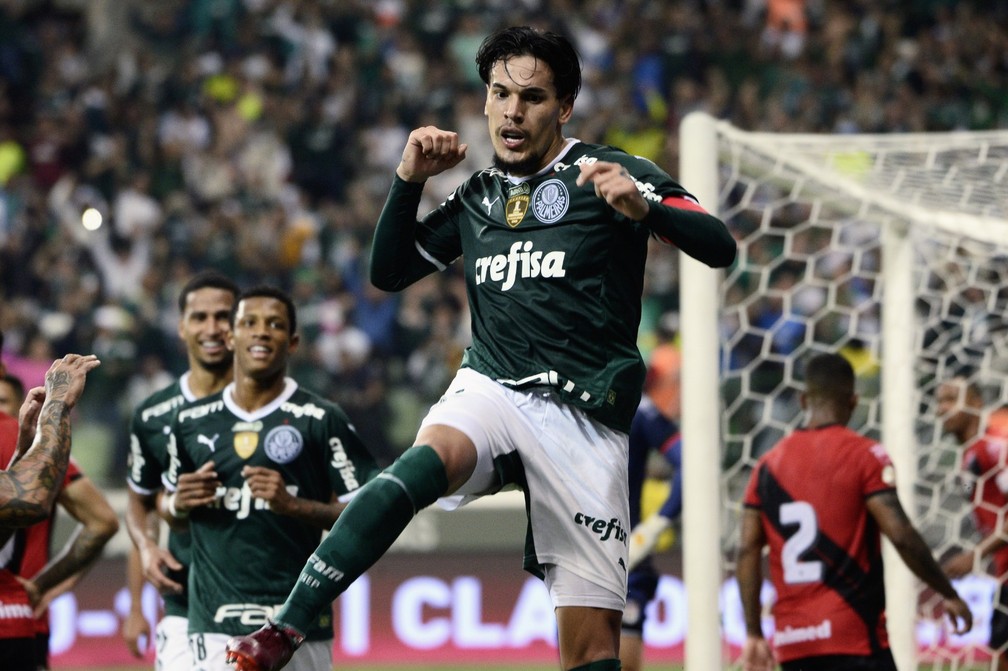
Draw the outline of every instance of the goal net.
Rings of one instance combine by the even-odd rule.
[[[737,667],[737,647],[744,639],[740,605],[732,577],[742,493],[756,459],[803,420],[798,401],[803,364],[814,352],[841,352],[855,365],[860,401],[851,427],[882,441],[896,464],[899,498],[939,559],[961,548],[972,549],[980,538],[972,522],[972,507],[960,478],[961,448],[942,433],[934,397],[939,382],[962,375],[985,391],[985,414],[1008,400],[1008,132],[889,135],[783,135],[744,132],[699,113],[682,123],[680,181],[728,223],[740,246],[736,264],[721,274],[680,255],[682,297],[684,484],[683,550],[690,628],[686,646],[686,669]],[[990,664],[989,625],[997,583],[980,561],[974,574],[955,583],[972,607],[976,622],[970,635],[953,636],[936,609],[938,598],[926,592],[889,547],[885,556],[890,640],[900,668],[913,668],[914,658],[940,669],[986,668]],[[716,594],[720,597],[720,614],[708,612]],[[773,632],[767,607],[766,633]]]

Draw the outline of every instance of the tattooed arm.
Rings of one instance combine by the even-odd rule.
[[[971,613],[935,560],[929,547],[907,517],[895,491],[889,490],[868,497],[866,501],[867,510],[878,524],[880,529],[889,539],[908,568],[920,579],[942,596],[944,608],[953,626],[954,633],[964,633],[972,628],[972,617]]]
[[[100,363],[94,355],[85,356],[70,354],[53,363],[46,375],[44,388],[34,388],[28,394],[20,415],[21,419],[34,414],[31,404],[38,404],[37,421],[34,439],[23,455],[6,470],[0,473],[0,528],[17,528],[31,525],[48,517],[65,474],[70,452],[70,413],[83,391],[87,373]]]
[[[58,502],[79,524],[59,554],[25,584],[39,614],[56,597],[73,586],[99,556],[103,548],[117,531],[119,526],[116,513],[100,490],[86,477],[81,476],[63,488],[59,495]]]

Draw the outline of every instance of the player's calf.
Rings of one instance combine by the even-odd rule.
[[[297,647],[304,641],[304,636],[295,629],[272,622],[269,622],[260,629],[248,635],[232,637],[228,642],[226,648],[226,661],[238,671],[277,671],[288,663]]]

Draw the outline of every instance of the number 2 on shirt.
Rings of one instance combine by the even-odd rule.
[[[798,528],[784,543],[781,552],[781,557],[785,582],[789,584],[800,584],[820,581],[822,579],[823,565],[821,561],[800,559],[801,555],[813,545],[818,534],[817,514],[811,504],[803,501],[783,503],[780,507],[780,521],[782,525],[798,524]]]

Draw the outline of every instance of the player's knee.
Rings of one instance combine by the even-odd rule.
[[[477,450],[471,439],[464,433],[456,428],[444,425],[430,425],[422,428],[417,437],[416,445],[429,445],[438,456],[443,464],[448,483],[448,493],[454,492],[470,478],[477,464]]]
[[[407,450],[387,469],[387,473],[400,483],[406,493],[412,501],[417,511],[430,504],[446,493],[448,485],[445,466],[441,457],[429,445],[415,445]]]

